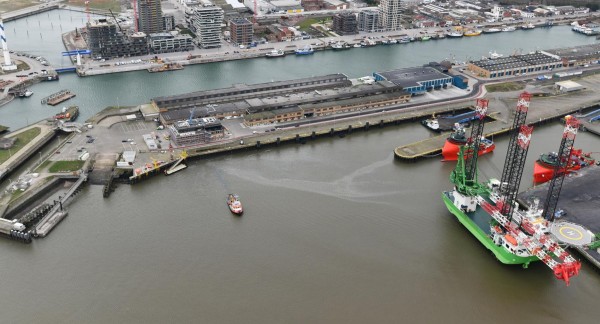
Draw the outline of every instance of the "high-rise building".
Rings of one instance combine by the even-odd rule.
[[[401,30],[401,0],[381,0],[379,5],[380,21],[383,28],[390,31],[397,30]]]
[[[112,58],[144,55],[148,54],[148,43],[146,33],[138,32],[130,36],[124,34],[118,30],[115,24],[105,19],[100,19],[96,21],[87,22],[87,37],[86,41],[91,52],[92,57],[108,59]]]
[[[339,35],[349,35],[358,33],[356,15],[353,13],[341,13],[333,16],[333,31]]]
[[[161,4],[161,0],[137,0],[138,12],[138,31],[143,32],[147,34],[155,33],[159,33],[163,31],[163,22]]]
[[[358,16],[358,20],[357,22],[359,31],[371,32],[375,32],[381,29],[380,24],[379,16],[379,12],[374,10],[364,10],[359,12]]]
[[[231,37],[231,42],[238,45],[247,45],[252,42],[253,34],[253,26],[251,22],[244,18],[235,18],[229,21],[229,25]]]
[[[196,43],[202,48],[212,48],[221,47],[221,42],[220,38],[221,30],[221,25],[223,22],[224,14],[224,10],[206,1],[201,7],[196,7],[193,9],[193,13],[190,18],[191,23],[190,27],[197,37]]]

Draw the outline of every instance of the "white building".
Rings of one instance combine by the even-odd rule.
[[[196,41],[199,47],[204,48],[214,48],[221,47],[221,41],[220,37],[221,31],[221,25],[223,24],[224,14],[223,10],[219,7],[213,5],[212,3],[204,2],[201,6],[193,8],[193,13],[191,17],[191,28],[197,36]]]
[[[379,6],[380,22],[382,27],[386,30],[401,30],[401,0],[381,0]]]

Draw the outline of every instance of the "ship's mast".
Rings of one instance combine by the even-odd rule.
[[[517,108],[511,131],[508,149],[503,169],[501,180],[501,194],[504,200],[500,211],[510,219],[512,219],[514,204],[519,188],[530,140],[533,127],[525,125],[526,118],[531,98],[531,94],[524,92],[519,97]]]
[[[554,167],[553,174],[553,178],[550,183],[547,197],[545,202],[543,215],[545,219],[553,221],[555,217],[555,213],[558,201],[564,178],[566,174],[567,168],[571,158],[571,154],[576,135],[580,124],[579,120],[571,116],[565,116],[565,126],[558,154],[558,163]]]

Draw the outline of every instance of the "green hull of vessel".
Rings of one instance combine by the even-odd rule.
[[[494,254],[499,261],[505,264],[521,264],[526,267],[532,262],[540,260],[534,256],[526,257],[521,257],[511,253],[502,247],[496,245],[488,235],[469,217],[465,213],[455,206],[451,199],[448,197],[446,193],[442,193],[442,197],[446,206],[451,213],[455,215],[458,220],[488,249]]]

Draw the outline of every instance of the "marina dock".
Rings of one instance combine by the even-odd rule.
[[[559,219],[583,226],[596,235],[597,240],[600,233],[600,217],[598,217],[598,210],[600,210],[600,166],[590,166],[573,173],[565,177],[559,199],[558,203],[557,210],[562,210],[567,213]],[[527,190],[518,196],[518,200],[521,205],[527,206],[527,202],[535,197],[544,202],[548,189],[548,183]],[[577,251],[600,270],[600,246],[595,246],[592,243],[592,248],[582,247],[574,247]]]
[[[44,98],[40,100],[42,104],[47,104],[53,106],[57,105],[67,100],[76,96],[76,95],[69,90],[65,89]]]

